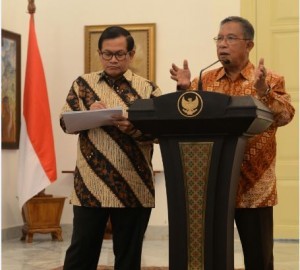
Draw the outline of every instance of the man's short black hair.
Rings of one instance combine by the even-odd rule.
[[[99,39],[98,44],[98,48],[101,52],[103,42],[104,40],[117,38],[121,36],[123,36],[126,38],[127,42],[127,51],[129,52],[133,50],[134,48],[134,40],[129,31],[119,26],[112,26],[107,28],[106,28],[102,33]]]

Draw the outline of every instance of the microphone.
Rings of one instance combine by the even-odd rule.
[[[218,59],[218,60],[206,67],[200,70],[199,78],[198,83],[198,90],[203,90],[202,87],[202,72],[209,68],[217,63],[221,61],[221,60]]]

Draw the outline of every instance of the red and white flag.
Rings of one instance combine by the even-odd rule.
[[[56,180],[57,177],[55,152],[50,110],[48,98],[46,82],[41,57],[39,51],[35,30],[34,21],[34,16],[32,13],[30,16],[29,37],[24,91],[23,102],[23,110],[21,126],[20,143],[19,168],[18,189],[19,206],[21,210],[26,202]]]

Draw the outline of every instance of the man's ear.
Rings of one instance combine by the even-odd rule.
[[[133,58],[135,54],[135,50],[133,48],[133,50],[129,52],[129,55],[131,59]]]
[[[254,42],[251,40],[250,39],[247,43],[247,47],[249,51],[250,52],[254,46]]]

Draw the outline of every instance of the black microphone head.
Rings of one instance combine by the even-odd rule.
[[[224,64],[227,65],[231,63],[231,61],[227,59],[223,60],[219,60]]]

